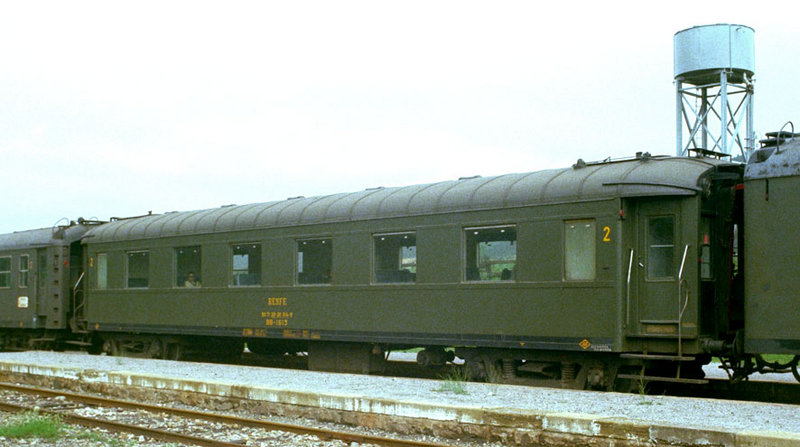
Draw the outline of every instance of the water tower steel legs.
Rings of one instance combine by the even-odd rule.
[[[741,84],[729,82],[731,71],[719,70],[719,83],[699,85],[688,84],[682,79],[676,79],[676,156],[687,156],[691,150],[699,154],[725,156],[730,155],[734,145],[738,146],[740,152],[732,155],[741,155],[747,158],[754,148],[755,142],[753,123],[753,83],[748,77]],[[730,104],[736,95],[743,95],[734,110]],[[684,132],[688,132],[688,138],[684,144]],[[720,127],[718,134],[715,128],[717,123]],[[745,129],[741,125],[744,119]]]

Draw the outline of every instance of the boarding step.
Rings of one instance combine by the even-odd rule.
[[[643,339],[661,339],[678,340],[679,338],[677,334],[660,334],[636,333],[634,334],[628,334],[626,337],[634,339],[638,338]],[[698,338],[697,335],[687,335],[683,334],[685,335],[681,335],[680,340],[686,341],[689,340],[694,340]]]
[[[87,342],[75,340],[65,340],[64,343],[72,345],[80,346],[85,347],[92,346],[92,342]]]
[[[623,379],[628,379],[637,381],[652,382],[663,382],[678,383],[698,385],[704,385],[709,383],[709,381],[705,379],[698,379],[680,378],[672,377],[654,376],[650,376],[635,374],[618,374],[616,378]]]
[[[52,337],[43,337],[41,338],[35,338],[30,340],[31,343],[50,342],[55,342],[56,340],[56,338]]]
[[[679,361],[683,362],[688,361],[692,361],[696,360],[696,357],[692,356],[662,355],[658,354],[630,353],[624,353],[619,356],[625,359],[637,359],[652,360],[675,361]]]

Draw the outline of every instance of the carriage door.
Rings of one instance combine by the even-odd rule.
[[[632,321],[632,331],[636,333],[637,321],[639,334],[658,336],[677,334],[678,309],[676,304],[678,277],[682,244],[680,232],[680,201],[664,198],[651,200],[642,200],[637,203],[637,247],[634,257],[633,267],[637,284],[637,299],[635,313],[636,320]]]
[[[36,310],[37,314],[44,315],[46,314],[46,302],[47,296],[50,291],[48,285],[48,276],[50,265],[48,262],[48,248],[37,248],[36,275]]]

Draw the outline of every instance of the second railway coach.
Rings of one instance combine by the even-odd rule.
[[[634,380],[699,381],[700,366],[710,359],[709,352],[728,347],[741,327],[741,302],[730,303],[732,268],[731,235],[736,227],[742,166],[716,160],[638,155],[633,159],[592,163],[579,162],[570,168],[365,191],[120,220],[94,228],[85,235],[88,276],[85,322],[110,352],[173,358],[198,350],[239,353],[245,341],[251,349],[272,352],[308,351],[310,368],[367,372],[380,369],[387,350],[418,346],[420,364],[442,364],[458,354],[478,377],[499,374],[508,380],[557,381],[567,387],[613,387]]]

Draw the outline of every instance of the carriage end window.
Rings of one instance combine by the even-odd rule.
[[[465,277],[466,281],[510,281],[515,279],[515,272],[517,252],[516,226],[496,226],[498,227],[474,228],[465,229],[466,252]]]
[[[374,236],[374,271],[376,283],[412,283],[416,281],[416,233],[393,234],[378,235]]]
[[[108,272],[107,253],[97,253],[97,288],[102,290],[107,289],[108,285]]]
[[[146,251],[127,252],[127,288],[147,288],[149,285],[149,252]]]
[[[565,279],[571,281],[579,281],[594,280],[596,275],[595,220],[574,220],[572,221],[565,221],[565,229],[564,233],[565,241],[565,247],[564,251],[565,259]]]
[[[248,244],[236,244],[232,246],[232,280],[231,284],[234,286],[256,286],[261,284],[261,244],[246,243]]]
[[[297,280],[298,284],[327,284],[331,283],[332,262],[332,239],[312,239],[310,240],[299,240],[297,244]]]

